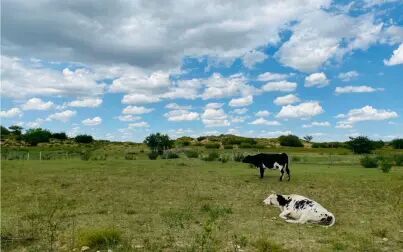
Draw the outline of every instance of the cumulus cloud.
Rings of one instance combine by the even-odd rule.
[[[48,121],[57,120],[55,121],[67,122],[74,116],[76,115],[76,111],[69,110],[65,110],[65,111],[60,112],[49,115],[47,118]]]
[[[54,105],[54,103],[50,101],[46,102],[45,102],[39,98],[30,98],[26,103],[22,104],[21,108],[24,110],[47,110],[51,109]]]
[[[153,103],[158,102],[161,100],[157,97],[155,97],[143,94],[127,94],[129,95],[124,95],[122,102],[124,104],[130,104],[135,105]]]
[[[130,114],[125,114],[127,115],[122,115],[118,116],[118,120],[125,122],[128,122],[140,120],[142,118],[139,116],[134,116]]]
[[[271,126],[275,126],[282,125],[277,121],[269,121],[264,118],[261,117],[257,119],[249,123],[249,124],[254,125],[262,125]]]
[[[276,117],[279,118],[309,118],[320,114],[324,112],[324,111],[319,102],[315,101],[311,101],[307,102],[301,103],[297,105],[291,105],[283,106],[279,113],[278,113]]]
[[[338,77],[341,80],[345,82],[352,80],[358,77],[359,75],[360,74],[356,71],[347,71],[349,72],[344,72],[339,74]]]
[[[130,123],[128,127],[130,128],[128,129],[133,128],[147,128],[151,126],[146,122],[144,121],[140,121],[142,122],[134,123]]]
[[[249,95],[249,96],[238,98],[231,99],[230,103],[229,101],[229,106],[234,107],[242,107],[250,105],[253,103],[253,96]]]
[[[23,113],[22,112],[19,108],[11,108],[11,109],[3,111],[3,109],[0,113],[0,117],[6,118],[21,117]]]
[[[321,72],[317,72],[319,73],[313,73],[306,77],[305,80],[305,87],[323,87],[328,85],[329,83],[329,81],[326,76],[325,73]]]
[[[262,62],[268,58],[268,56],[262,52],[254,50],[249,52],[248,52],[244,55],[242,57],[243,64],[248,68],[252,68],[258,63]]]
[[[94,108],[98,107],[102,104],[103,100],[101,98],[97,98],[85,97],[87,98],[83,98],[76,100],[72,101],[67,103],[68,106],[73,107],[83,107]]]
[[[88,118],[82,121],[82,125],[83,124],[87,126],[94,126],[98,125],[102,123],[102,118],[101,118],[98,116],[97,116],[93,118]]]
[[[168,104],[164,107],[168,109],[179,110],[188,110],[192,108],[192,106],[188,105],[179,105],[175,103],[170,103]]]
[[[125,107],[122,112],[124,114],[129,114],[136,115],[149,113],[153,111],[155,109],[149,108],[148,108],[141,106],[134,106],[128,105],[130,106]]]
[[[177,110],[172,110],[164,114],[164,115],[168,120],[169,121],[189,121],[198,120],[199,118],[199,114],[196,112],[192,112],[187,110],[181,109]]]
[[[303,124],[302,127],[304,128],[319,127],[329,127],[331,126],[329,122],[327,121],[320,122],[316,121],[311,122],[313,123],[307,124]]]
[[[207,104],[203,113],[201,117],[203,124],[207,127],[218,127],[229,126],[230,124],[229,120],[227,115],[222,108],[221,109],[222,104],[216,103],[210,103],[208,104]]]
[[[297,83],[293,82],[283,81],[272,81],[274,82],[269,82],[265,84],[262,88],[263,91],[270,92],[276,91],[283,92],[290,92],[294,91],[297,87]]]
[[[273,101],[273,103],[280,106],[292,104],[300,101],[300,100],[297,96],[293,94],[289,94],[284,96],[278,97]]]
[[[232,112],[235,114],[241,115],[245,114],[248,110],[247,108],[242,108],[238,109],[234,109]]]
[[[382,109],[378,109],[374,108],[368,105],[358,109],[352,109],[346,114],[341,114],[336,117],[339,118],[344,119],[339,122],[338,121],[338,125],[342,125],[346,126],[351,125],[358,122],[367,121],[376,121],[392,119],[398,117],[398,115],[395,111]]]
[[[403,43],[395,50],[394,50],[392,55],[389,60],[384,60],[384,64],[388,66],[398,65],[399,64],[403,64]]]
[[[266,73],[259,74],[257,78],[258,81],[278,81],[285,80],[291,75],[289,74],[283,74],[279,73],[265,72]]]
[[[368,86],[363,85],[361,86],[352,86],[336,87],[335,92],[336,94],[353,93],[369,93],[379,91],[383,91],[383,88],[375,88]]]
[[[207,79],[203,81],[205,83],[206,87],[201,97],[205,100],[209,99],[213,99],[229,97],[238,95],[247,96],[255,92],[255,88],[252,86],[247,84],[247,80],[242,74],[238,74],[232,75],[228,77],[223,77],[220,73],[215,73]]]
[[[265,110],[262,110],[257,112],[256,111],[255,116],[260,117],[266,117],[270,115],[271,113],[269,111]]]

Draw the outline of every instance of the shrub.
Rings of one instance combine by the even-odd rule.
[[[121,233],[118,231],[114,229],[110,228],[101,228],[103,229],[98,229],[84,230],[79,232],[79,243],[80,247],[83,246],[87,246],[91,248],[92,249],[108,249],[117,245],[121,242]]]
[[[293,135],[286,135],[288,136],[283,135],[278,138],[281,146],[298,147],[303,147],[303,145],[301,141],[297,136]]]
[[[66,133],[62,132],[58,133],[52,133],[51,138],[62,140],[66,140],[67,138],[67,137]]]
[[[224,145],[224,149],[233,149],[233,145]]]
[[[157,153],[159,152],[155,152],[153,151],[149,153],[148,152],[148,156],[150,160],[156,160],[159,154]]]
[[[257,251],[262,252],[281,252],[285,251],[281,246],[274,242],[269,240],[263,239],[265,238],[261,238],[258,240],[253,244]]]
[[[88,161],[90,159],[91,153],[89,150],[83,150],[82,152],[81,150],[80,156],[81,160]]]
[[[154,134],[152,134],[146,137],[146,138],[144,141],[144,142],[153,152],[157,152],[160,154],[164,153],[163,152],[163,150],[168,149],[172,147],[174,143],[174,141],[170,139],[168,135],[165,135],[158,133]]]
[[[220,148],[220,144],[218,143],[207,143],[209,144],[205,144],[205,148],[210,149],[218,149]]]
[[[199,155],[197,151],[190,150],[186,150],[188,151],[185,151],[185,155],[189,158],[198,158]]]
[[[220,157],[218,153],[216,152],[210,152],[208,155],[208,156],[202,158],[202,160],[207,161],[214,161],[218,159]]]
[[[93,137],[89,135],[78,135],[75,137],[75,141],[78,143],[92,143],[93,141]]]
[[[234,153],[233,158],[234,161],[238,162],[242,162],[244,158],[244,154],[242,153]]]
[[[380,170],[381,168],[382,172],[387,173],[389,173],[392,167],[392,163],[390,161],[386,160],[382,160],[380,163]]]
[[[136,160],[136,152],[127,152],[125,155],[125,160]]]
[[[379,164],[378,163],[379,159],[376,157],[371,157],[367,155],[360,159],[360,161],[361,165],[366,168],[377,168]]]
[[[403,155],[395,155],[393,159],[394,159],[396,166],[403,166]]]
[[[43,143],[48,142],[52,135],[50,131],[39,128],[35,128],[37,129],[29,129],[23,136],[23,140],[28,143],[32,146],[36,146],[39,143]]]
[[[253,145],[257,143],[255,139],[251,138],[242,137],[240,136],[228,135],[223,137],[222,142],[225,145],[239,145],[243,143],[249,143],[247,144]]]
[[[225,163],[229,161],[229,156],[227,155],[222,155],[221,157],[220,155],[219,161],[222,161],[220,162]]]
[[[355,138],[351,137],[350,136],[350,141],[347,142],[347,145],[354,153],[359,154],[371,153],[371,151],[375,149],[375,147],[372,141],[366,137],[362,136],[360,136]]]
[[[163,154],[162,158],[167,159],[174,159],[179,158],[179,155],[173,152],[167,152]]]
[[[403,140],[401,137],[400,139],[396,139],[392,140],[390,144],[394,147],[392,148],[399,149],[403,149]]]
[[[249,143],[242,143],[238,146],[241,148],[254,148],[255,146]]]

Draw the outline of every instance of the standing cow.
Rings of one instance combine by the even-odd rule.
[[[262,153],[252,156],[248,155],[243,159],[243,163],[246,163],[253,164],[255,167],[260,168],[260,178],[263,178],[264,174],[265,168],[272,169],[279,169],[281,173],[280,180],[281,182],[285,171],[287,173],[288,177],[288,181],[290,181],[289,159],[287,154],[286,153],[274,154],[266,154]]]

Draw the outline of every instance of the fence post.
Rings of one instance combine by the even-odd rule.
[[[27,156],[27,160],[31,159],[30,158],[30,153],[28,151]]]
[[[40,150],[39,157],[39,159],[42,160],[42,155]]]

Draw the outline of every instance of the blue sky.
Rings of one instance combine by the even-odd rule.
[[[4,0],[2,4],[1,77],[1,125],[19,124],[25,128],[40,127],[56,131],[64,131],[72,136],[82,133],[92,134],[99,139],[141,141],[152,132],[163,132],[173,137],[228,133],[254,137],[276,137],[282,134],[312,135],[316,141],[345,140],[350,136],[365,135],[375,139],[389,140],[403,135],[402,105],[403,49],[403,2],[390,0],[340,1],[318,0],[295,1],[233,1],[227,4],[220,1],[183,1],[165,2],[162,10],[158,1],[118,1],[110,5],[94,1],[64,3],[56,1],[29,2]]]

